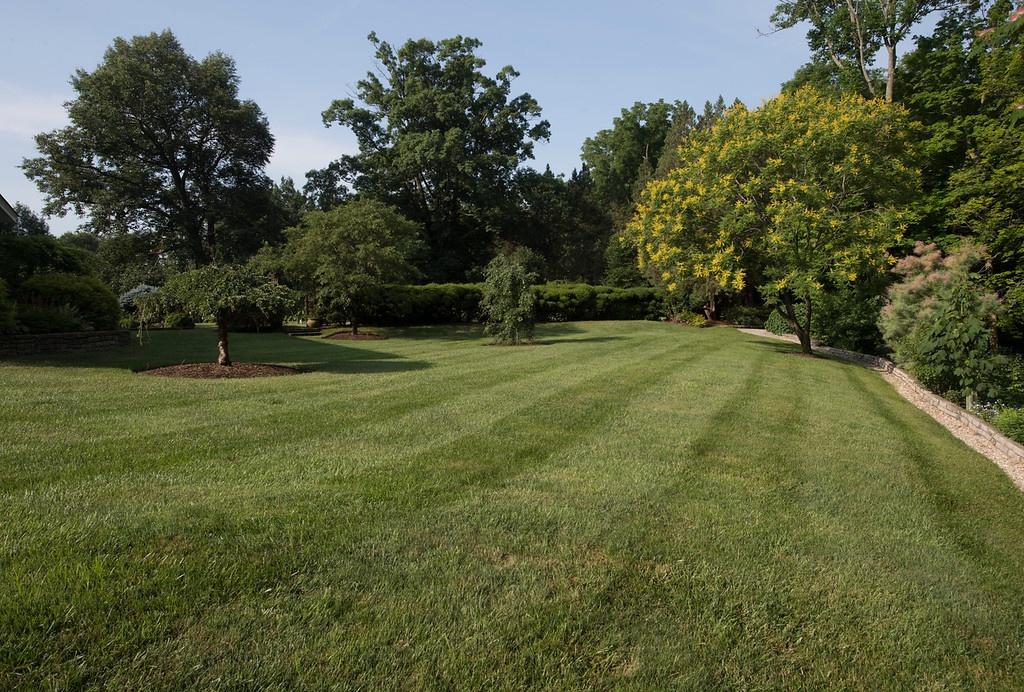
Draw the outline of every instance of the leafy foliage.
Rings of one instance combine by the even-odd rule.
[[[692,312],[693,311],[684,311],[684,312],[676,314],[673,319],[679,323],[688,326],[702,328],[709,326],[709,321],[704,315]]]
[[[11,333],[17,331],[17,322],[15,319],[15,304],[9,293],[7,283],[0,277],[0,334]]]
[[[483,298],[483,284],[427,284],[423,285],[386,285],[368,295],[364,308],[365,320],[382,325],[431,325],[476,322],[479,318],[480,304]]]
[[[870,0],[855,2],[848,0],[788,0],[777,4],[771,20],[778,29],[790,28],[802,22],[811,23],[807,38],[818,65],[831,65],[840,73],[857,73],[871,96],[877,96],[880,90],[874,68],[875,56],[883,50],[886,60],[882,79],[886,100],[892,101],[897,71],[896,49],[898,44],[909,35],[913,28],[932,12],[953,6],[956,0]]]
[[[781,305],[799,338],[804,351],[809,353],[812,302],[830,287],[842,285],[866,274],[882,272],[889,264],[888,247],[901,239],[909,214],[904,204],[918,183],[909,139],[912,129],[904,110],[881,101],[871,101],[855,96],[830,97],[809,87],[771,100],[759,109],[733,108],[705,137],[693,138],[679,150],[683,166],[648,186],[628,231],[639,252],[640,266],[675,292],[686,278],[706,279],[712,284],[710,292],[742,289],[751,270],[761,279],[758,288],[767,303]],[[793,305],[804,305],[804,319],[797,323]]]
[[[121,314],[119,302],[114,293],[95,277],[60,273],[42,273],[33,276],[21,284],[18,292],[20,304],[48,310],[61,310],[68,306],[73,310],[79,322],[75,330],[82,329],[109,330],[118,328]],[[29,327],[31,331],[38,330],[41,325],[35,323]],[[62,331],[65,329],[47,328],[46,331]]]
[[[351,128],[359,144],[360,152],[337,163],[331,172],[362,193],[393,205],[424,229],[428,253],[422,266],[431,279],[462,279],[471,269],[484,265],[490,257],[494,236],[509,208],[511,177],[517,166],[533,156],[533,142],[549,138],[549,123],[540,119],[541,108],[529,94],[511,96],[511,84],[518,74],[511,66],[502,67],[493,78],[482,73],[486,62],[474,54],[482,45],[479,40],[460,36],[435,42],[426,39],[410,40],[396,50],[370,33],[379,69],[358,82],[356,90],[360,106],[351,98],[335,100],[323,114],[325,125],[338,124]],[[335,200],[340,194],[328,175],[318,175],[318,187]]]
[[[979,276],[971,271],[983,261],[982,248],[966,242],[958,252],[945,257],[934,244],[918,243],[913,254],[897,263],[894,271],[905,278],[889,290],[889,303],[882,309],[879,325],[886,343],[892,351],[893,359],[934,391],[962,400],[971,395],[990,397],[995,394],[997,367],[1001,361],[993,349],[994,320],[999,310],[998,297],[984,292]]]
[[[70,247],[47,235],[15,236],[0,236],[0,278],[7,282],[11,289],[15,290],[26,280],[34,274],[52,272],[82,275],[90,274],[94,265],[93,257],[89,252]]]
[[[516,345],[533,339],[535,321],[535,298],[530,286],[535,277],[527,271],[522,264],[504,255],[498,255],[488,264],[483,299],[481,303],[481,311],[485,318],[485,332],[494,337],[495,343],[503,345]]]
[[[288,241],[284,251],[284,264],[289,277],[316,299],[318,314],[332,321],[339,319],[351,321],[353,333],[357,332],[362,310],[369,298],[384,285],[408,279],[416,274],[410,259],[420,246],[418,225],[405,218],[394,209],[374,200],[358,199],[326,211],[311,211],[304,214],[299,225],[287,230]]]
[[[195,322],[190,315],[180,312],[172,312],[164,317],[163,322],[163,327],[170,329],[193,329],[195,326]]]
[[[569,179],[553,174],[548,167],[542,174],[530,168],[520,168],[513,177],[513,193],[518,203],[502,223],[501,237],[505,243],[525,247],[543,257],[543,271],[538,272],[543,280],[596,281],[600,279],[604,266],[604,246],[611,231],[611,217],[598,201],[590,172],[585,166],[582,170],[574,171]]]
[[[50,234],[49,226],[45,219],[40,216],[27,206],[19,202],[13,206],[18,219],[16,223],[12,225],[0,224],[0,236],[6,235],[25,236],[45,236]]]
[[[916,345],[917,355],[916,360],[927,374],[928,386],[935,391],[952,393],[955,398],[970,401],[974,396],[991,397],[997,393],[994,383],[996,371],[1005,359],[993,353],[992,340],[993,330],[992,315],[982,313],[982,298],[968,285],[958,281],[948,292],[930,327],[924,331],[920,340]]]
[[[255,322],[279,325],[283,316],[295,309],[298,297],[291,289],[273,282],[245,265],[208,265],[175,276],[156,294],[142,298],[139,302],[144,306],[151,300],[165,300],[182,307],[202,320],[211,321],[217,325],[219,354],[217,364],[231,366],[228,344],[228,328]]]
[[[245,199],[269,186],[262,172],[274,147],[266,118],[254,102],[238,100],[239,81],[232,58],[215,52],[200,62],[186,54],[170,30],[130,39],[117,38],[95,71],[78,70],[70,81],[78,96],[66,105],[71,125],[35,137],[41,156],[23,162],[23,168],[47,197],[47,214],[64,214],[69,207],[81,215],[89,214],[94,232],[155,232],[184,265],[200,265],[230,256],[229,222],[237,222]]]

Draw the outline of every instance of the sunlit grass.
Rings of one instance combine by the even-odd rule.
[[[996,467],[904,401],[874,373],[842,362],[800,357],[792,347],[720,329],[698,330],[653,323],[542,325],[537,347],[493,348],[474,326],[392,331],[388,340],[357,342],[269,335],[231,335],[234,359],[290,365],[310,372],[298,376],[245,380],[176,380],[135,375],[135,369],[215,358],[213,332],[153,332],[148,343],[112,353],[0,361],[0,687],[444,687],[835,687],[1014,688],[1024,676],[1024,509],[1021,495]]]

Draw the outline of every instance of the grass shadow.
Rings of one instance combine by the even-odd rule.
[[[323,341],[275,333],[230,333],[229,340],[232,360],[239,363],[258,363],[290,366],[306,372],[323,372],[341,374],[399,372],[422,370],[432,366],[427,362],[410,360],[390,352],[363,347],[366,342]],[[134,333],[128,347],[99,352],[29,355],[6,359],[6,363],[36,367],[122,369],[138,372],[160,367],[194,363],[215,362],[217,355],[216,331],[212,328],[200,327],[194,330],[149,332],[141,341]]]
[[[564,343],[597,343],[614,342],[626,340],[628,337],[620,336],[592,336],[594,337],[576,338],[572,337],[558,338],[538,338],[535,343],[545,345],[552,345]]]
[[[418,326],[382,329],[374,329],[373,331],[384,333],[390,338],[398,338],[412,340],[472,341],[484,338],[483,325],[474,323],[457,323],[459,324]]]

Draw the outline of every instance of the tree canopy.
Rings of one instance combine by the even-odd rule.
[[[899,241],[909,219],[905,204],[917,185],[907,113],[899,107],[855,96],[831,97],[809,88],[775,98],[755,111],[736,106],[705,137],[693,138],[680,149],[681,167],[647,187],[629,232],[638,249],[640,265],[674,291],[684,280],[712,280],[723,289],[742,289],[750,275],[757,277],[759,290],[769,304],[779,305],[799,336],[803,350],[809,354],[812,301],[829,286],[855,281],[861,273],[888,269],[888,248]],[[806,308],[799,322],[794,306],[799,302]]]
[[[957,0],[788,0],[777,4],[771,19],[777,29],[791,28],[801,22],[807,22],[811,25],[807,35],[809,45],[818,64],[832,64],[836,70],[843,72],[855,71],[863,81],[863,85],[873,97],[879,90],[874,66],[876,54],[883,50],[887,62],[881,72],[885,98],[889,101],[893,100],[897,69],[897,45],[910,34],[911,30],[932,12],[949,8],[957,4]]]
[[[353,334],[358,332],[360,309],[367,296],[387,283],[408,280],[416,272],[410,260],[420,246],[418,225],[406,219],[393,209],[376,200],[363,199],[351,201],[327,211],[311,211],[304,214],[299,224],[286,231],[288,241],[284,251],[284,262],[288,277],[316,300],[318,312],[324,317],[347,319],[351,322]]]
[[[533,143],[549,138],[549,124],[540,118],[541,108],[528,93],[512,97],[512,82],[519,74],[510,66],[502,67],[493,78],[483,72],[486,62],[475,54],[482,45],[480,40],[458,36],[436,42],[425,39],[410,40],[398,49],[370,34],[379,69],[357,83],[357,98],[336,99],[323,114],[324,124],[349,126],[358,140],[360,152],[334,165],[333,174],[358,191],[392,205],[423,227],[428,250],[424,265],[431,279],[463,278],[471,269],[487,264],[509,203],[511,178],[518,165],[533,157]],[[328,199],[338,199],[343,193],[325,172],[316,175],[318,189]]]
[[[296,302],[296,294],[286,287],[273,282],[250,267],[243,265],[208,265],[175,276],[156,293],[145,297],[142,301],[168,301],[205,320],[212,320],[217,326],[218,364],[224,366],[232,365],[229,349],[228,335],[231,328],[261,320],[278,321],[293,308]]]
[[[69,208],[90,218],[89,225],[96,232],[135,232],[159,236],[163,251],[175,255],[183,266],[198,266],[230,256],[229,226],[245,226],[246,198],[268,188],[263,170],[275,145],[265,116],[255,103],[238,99],[239,80],[232,58],[216,51],[200,62],[188,55],[170,31],[127,39],[117,38],[95,71],[77,70],[71,81],[77,97],[66,105],[70,126],[36,136],[40,157],[24,160],[23,168],[46,196],[45,213],[63,215]]]

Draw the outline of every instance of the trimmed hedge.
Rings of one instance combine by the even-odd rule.
[[[622,288],[581,284],[548,284],[531,287],[536,299],[536,322],[590,321],[595,320],[659,320],[667,317],[664,301],[654,288]],[[363,318],[363,322],[385,326],[398,326],[476,322],[480,320],[480,302],[483,297],[483,284],[430,284],[421,286],[399,285],[385,286],[374,296],[367,300]]]
[[[364,307],[362,322],[387,326],[398,326],[478,322],[480,315],[480,303],[483,297],[483,284],[428,284],[424,285],[387,285],[378,290],[375,295],[368,298]]]
[[[582,284],[548,284],[533,287],[537,300],[537,322],[589,321],[594,320],[659,320],[667,317],[665,302],[655,289],[647,287],[623,288]]]

